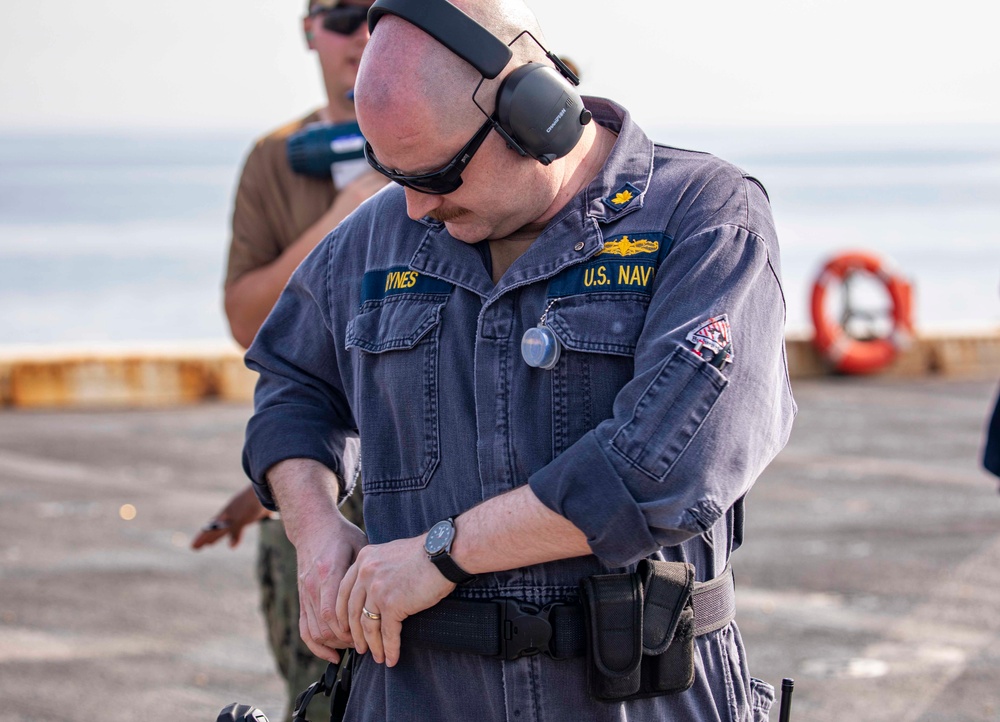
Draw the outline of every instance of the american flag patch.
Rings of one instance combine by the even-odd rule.
[[[734,357],[731,342],[731,330],[727,315],[724,314],[710,319],[704,324],[687,335],[686,340],[692,344],[694,353],[703,357],[705,349],[710,352],[710,359],[726,349],[726,355],[723,363],[732,363]]]

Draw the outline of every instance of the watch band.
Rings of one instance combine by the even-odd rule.
[[[470,582],[476,578],[476,575],[468,573],[459,566],[453,559],[448,551],[446,551],[430,558],[435,565],[445,578],[454,583],[460,585]]]

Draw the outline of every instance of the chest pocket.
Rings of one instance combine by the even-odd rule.
[[[593,293],[560,298],[555,301],[547,312],[546,323],[558,337],[563,347],[559,362],[552,372],[553,426],[553,452],[556,456],[602,421],[613,416],[614,401],[619,391],[633,376],[636,345],[644,324],[650,296],[640,293]]]
[[[346,347],[358,352],[353,404],[362,442],[362,487],[365,494],[420,489],[426,487],[440,460],[438,416],[438,384],[440,321],[446,297],[416,298],[408,295],[387,298],[365,307],[347,326]]]

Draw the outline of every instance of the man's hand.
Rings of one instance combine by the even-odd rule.
[[[428,559],[423,547],[423,537],[415,537],[377,545],[370,545],[361,550],[341,583],[335,606],[340,627],[349,626],[356,650],[361,654],[370,649],[376,662],[392,667],[399,661],[402,623],[408,616],[432,607],[451,592],[457,586],[446,579]],[[381,618],[372,619],[362,613],[365,609]]]
[[[328,212],[332,224],[327,230],[331,230],[364,201],[390,182],[386,177],[371,168],[365,171],[345,185],[338,193]]]
[[[271,513],[260,504],[250,484],[245,489],[234,496],[212,520],[201,529],[198,535],[193,538],[191,546],[196,550],[204,546],[214,544],[227,534],[230,539],[229,544],[232,549],[239,544],[244,529],[248,525],[269,517]]]
[[[316,656],[331,662],[337,662],[341,659],[337,650],[353,646],[349,625],[339,625],[336,612],[337,593],[346,572],[367,540],[364,532],[346,520],[337,508],[339,489],[337,476],[317,461],[308,459],[288,459],[273,466],[267,473],[267,479],[281,512],[288,538],[296,548],[300,602],[300,635],[307,646]]]
[[[355,648],[362,653],[370,649],[375,660],[391,667],[399,661],[402,623],[407,617],[434,606],[454,590],[456,585],[446,579],[427,557],[422,536],[367,546],[362,549],[341,583],[336,603],[336,613],[340,627],[349,627]],[[471,575],[509,569],[590,554],[590,549],[585,535],[568,520],[544,506],[527,485],[488,500],[455,518],[456,534],[451,553],[457,564]],[[373,619],[363,614],[365,609],[380,618]]]
[[[318,527],[315,533],[299,535],[296,546],[300,603],[300,635],[307,646],[316,656],[337,663],[340,658],[338,650],[354,646],[350,625],[339,623],[336,607],[338,590],[349,568],[367,542],[366,534],[339,514],[326,525]]]

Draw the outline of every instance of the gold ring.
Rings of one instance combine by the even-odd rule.
[[[362,612],[366,617],[372,620],[377,621],[381,620],[381,614],[372,612],[367,609],[368,608],[363,607]]]

